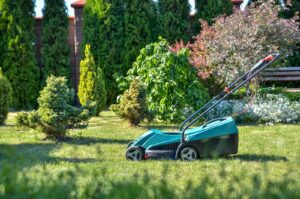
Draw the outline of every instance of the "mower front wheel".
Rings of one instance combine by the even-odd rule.
[[[141,148],[136,146],[131,146],[133,147],[129,147],[126,152],[126,158],[127,160],[136,161],[140,161],[144,159],[144,152]]]
[[[180,152],[179,156],[181,160],[189,161],[193,161],[197,159],[198,158],[198,154],[195,148],[188,146],[185,147],[180,150]]]

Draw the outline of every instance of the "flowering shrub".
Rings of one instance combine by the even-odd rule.
[[[300,36],[300,32],[298,28],[298,23],[293,19],[282,19],[278,17],[278,7],[268,2],[257,5],[249,9],[245,12],[237,11],[233,14],[225,17],[223,16],[218,18],[212,27],[208,27],[206,23],[202,23],[202,30],[201,34],[197,36],[194,44],[190,46],[191,50],[191,61],[196,68],[200,71],[200,77],[205,78],[211,75],[218,77],[216,80],[221,83],[225,83],[232,82],[238,76],[246,71],[262,57],[273,51],[284,51],[284,56],[291,54],[299,41]]]
[[[280,94],[279,95],[269,94],[264,94],[259,96],[258,96],[252,104],[247,104],[245,100],[226,100],[217,105],[216,108],[209,112],[206,118],[208,120],[215,118],[220,117],[231,115],[235,115],[237,123],[257,123],[257,122],[265,124],[284,123],[293,123],[300,122],[300,102],[298,101],[291,102],[288,98]]]

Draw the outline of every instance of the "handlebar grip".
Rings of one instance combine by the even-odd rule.
[[[268,55],[265,59],[264,57],[264,61],[269,62],[273,60],[274,58],[272,54],[270,55]]]

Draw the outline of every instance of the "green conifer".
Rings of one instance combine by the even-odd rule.
[[[123,60],[122,55],[124,43],[124,13],[125,5],[123,0],[88,0],[85,5],[84,10],[84,28],[83,32],[84,36],[84,40],[83,45],[90,44],[97,67],[98,65],[102,69],[105,77],[105,81],[107,93],[107,103],[110,104],[116,100],[117,93],[119,94],[115,78],[115,75],[122,71],[122,62]]]
[[[78,96],[81,104],[85,106],[89,104],[89,103],[96,102],[95,113],[97,116],[104,108],[106,104],[106,95],[105,84],[103,74],[101,68],[96,69],[96,65],[90,49],[90,45],[86,45],[85,52],[85,58],[80,63],[80,80],[78,90]]]
[[[189,32],[189,24],[190,6],[188,0],[159,0],[158,5],[159,13],[160,33],[159,31],[160,36],[164,37],[165,38],[171,43],[173,43],[177,40],[183,39],[186,43],[188,41],[189,37],[188,30]]]
[[[124,42],[123,58],[122,67],[122,75],[126,75],[129,68],[131,68],[132,64],[140,53],[138,52],[148,44],[158,39],[157,30],[156,8],[154,2],[151,0],[126,0],[126,7],[124,15],[124,21],[125,28],[124,37],[125,35]]]
[[[38,82],[39,73],[35,61],[35,54],[34,56],[35,49],[34,42],[35,44],[34,27],[34,2],[31,0],[9,0],[0,2],[0,38],[1,56],[0,65],[2,66],[3,72],[10,82],[13,90],[13,101],[12,106],[17,109],[26,109],[31,108],[35,105],[39,87]]]
[[[8,111],[11,100],[12,89],[10,84],[6,77],[3,76],[1,68],[0,69],[0,125],[2,125],[7,117],[8,113]]]
[[[211,25],[214,21],[214,19],[220,15],[226,14],[229,15],[233,12],[233,5],[231,0],[196,0],[196,6],[197,12],[196,16],[200,19],[202,19],[206,21]]]
[[[70,77],[70,58],[68,40],[68,19],[67,8],[64,0],[45,0],[45,5],[43,9],[43,19],[42,28],[43,32],[42,37],[42,47],[41,51],[43,68],[42,73],[43,85],[50,74],[57,76],[64,76],[68,78]]]

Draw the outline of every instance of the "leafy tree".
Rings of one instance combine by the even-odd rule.
[[[210,25],[213,23],[215,18],[221,15],[225,14],[229,15],[232,13],[233,9],[233,7],[232,0],[196,0],[197,18],[207,21],[209,24]]]
[[[115,101],[116,97],[118,93],[117,85],[114,76],[122,70],[122,66],[123,60],[122,52],[124,51],[124,13],[125,5],[123,0],[119,1],[115,0],[88,0],[85,5],[84,10],[84,32],[83,30],[84,38],[83,45],[87,44],[91,44],[91,50],[97,66],[101,67],[103,71],[105,78],[105,82],[107,93],[107,103],[110,104]]]
[[[87,124],[83,124],[90,118],[90,114],[89,110],[82,108],[78,108],[71,105],[74,97],[74,90],[67,87],[67,81],[65,77],[57,77],[50,75],[47,80],[47,84],[44,88],[40,93],[40,97],[38,99],[39,106],[38,110],[29,113],[21,112],[17,117],[17,124],[21,126],[27,126],[31,128],[38,128],[49,137],[59,138],[64,137],[68,129],[78,127]]]
[[[17,109],[25,109],[33,107],[36,103],[36,98],[39,86],[37,81],[39,76],[38,69],[35,62],[34,54],[35,50],[34,46],[35,40],[33,28],[34,28],[34,2],[31,0],[17,0],[1,1],[0,6],[0,43],[1,51],[0,60],[4,75],[7,77],[11,84],[13,91],[13,97],[12,106]]]
[[[115,105],[112,105],[111,108],[116,114],[123,118],[128,119],[130,123],[134,125],[138,125],[142,120],[146,118],[151,121],[152,117],[152,116],[148,110],[148,108],[146,100],[146,90],[141,81],[137,78],[135,78],[131,83],[129,89],[125,91],[121,98],[120,103]]]
[[[43,68],[42,71],[42,78],[44,82],[46,81],[47,77],[51,74],[58,76],[64,76],[68,78],[70,77],[70,63],[68,39],[68,19],[67,8],[64,0],[45,0],[45,5],[43,9],[42,34],[42,46],[41,51]]]
[[[159,16],[160,30],[159,34],[170,42],[173,43],[177,40],[183,39],[185,42],[189,40],[188,34],[185,33],[188,32],[189,28],[189,24],[190,6],[188,0],[159,0],[158,2]]]
[[[125,32],[124,33],[124,44],[122,68],[122,75],[126,74],[129,68],[131,68],[132,64],[138,56],[140,50],[148,44],[159,38],[156,32],[157,27],[156,10],[155,3],[151,0],[137,0],[131,1],[133,0],[127,0],[126,3],[124,17]]]
[[[128,71],[127,83],[133,81],[137,76],[144,83],[147,91],[147,102],[149,110],[161,119],[173,122],[178,122],[184,120],[186,116],[203,105],[209,97],[206,89],[199,80],[193,68],[188,61],[188,49],[183,49],[177,53],[169,51],[169,45],[166,40],[162,40],[159,42],[150,44],[141,50],[140,54],[133,66],[133,68]]]
[[[99,68],[97,69],[95,62],[90,50],[90,45],[86,45],[85,52],[85,59],[80,62],[80,80],[78,90],[78,96],[81,104],[85,106],[92,102],[95,102],[96,104],[95,114],[98,115],[104,108],[106,104],[106,96],[105,83],[102,70]]]
[[[3,76],[1,68],[0,69],[0,125],[4,123],[5,119],[7,118],[8,110],[11,100],[12,89],[10,84],[7,78]]]

